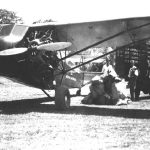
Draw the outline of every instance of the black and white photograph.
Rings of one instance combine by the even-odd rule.
[[[34,0],[5,0],[0,2],[0,150],[85,150],[150,150],[150,6],[150,2],[146,0],[133,1],[129,0],[124,1],[118,0],[44,0],[40,1]]]

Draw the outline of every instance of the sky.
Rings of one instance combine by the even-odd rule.
[[[23,19],[26,24],[30,24],[40,19],[44,20],[45,19],[51,19],[55,21],[62,22],[75,22],[96,21],[101,20],[114,19],[132,17],[137,17],[150,16],[150,1],[148,0],[2,0],[0,6],[1,9],[6,9],[10,11],[15,11],[18,16],[23,18]]]

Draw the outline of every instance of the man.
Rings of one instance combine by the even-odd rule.
[[[143,91],[144,94],[150,94],[150,87],[149,89],[150,85],[150,60],[147,60],[147,57],[144,61],[144,62],[141,63],[140,67],[140,71],[139,75],[137,79],[135,93],[135,99],[138,100],[140,95],[140,91]]]
[[[139,74],[138,68],[135,66],[135,62],[133,59],[131,62],[131,68],[129,70],[129,75],[128,73],[129,80],[129,84],[130,92],[131,100],[134,101],[135,101],[135,92],[136,86],[137,78]]]
[[[106,93],[109,93],[107,94],[112,95],[112,90],[111,92],[112,88],[112,83],[114,82],[111,82],[116,80],[114,79],[119,79],[118,76],[113,67],[110,63],[110,61],[109,57],[106,57],[106,64],[103,66],[102,71],[103,75],[102,76],[103,80]]]
[[[113,67],[110,63],[110,61],[108,57],[106,57],[106,64],[103,66],[102,71],[104,77],[110,75],[114,77],[117,77],[118,76]]]
[[[150,60],[147,60],[147,70],[146,75],[149,80],[150,78]]]

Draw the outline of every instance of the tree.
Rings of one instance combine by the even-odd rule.
[[[19,23],[23,23],[23,22],[22,18],[17,16],[15,12],[6,10],[7,9],[0,9],[0,24],[6,24]]]
[[[52,19],[48,19],[44,20],[40,19],[32,23],[34,24],[41,23],[54,22]]]

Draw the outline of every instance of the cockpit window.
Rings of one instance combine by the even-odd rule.
[[[18,36],[22,36],[23,33],[24,35],[25,30],[26,32],[27,26],[21,25],[16,25],[13,30],[12,33],[13,35]]]
[[[0,35],[1,36],[8,36],[11,32],[12,29],[14,25],[12,23],[11,25],[7,25],[1,26]]]

